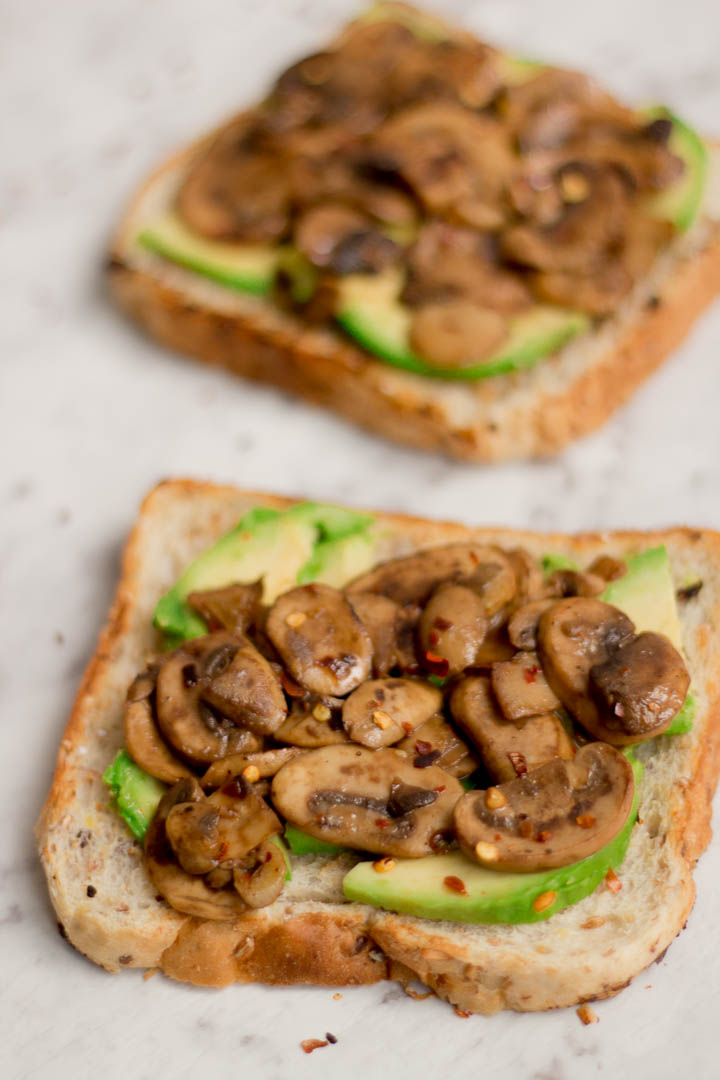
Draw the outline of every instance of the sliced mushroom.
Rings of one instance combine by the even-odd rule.
[[[590,689],[600,708],[598,723],[587,729],[594,735],[616,745],[631,744],[661,733],[667,728],[684,703],[690,683],[690,677],[681,654],[664,635],[645,631],[621,645],[603,662],[590,669]]]
[[[532,601],[525,604],[514,611],[509,620],[507,629],[510,643],[518,649],[535,651],[537,635],[539,621],[542,615],[555,601],[551,598]]]
[[[582,860],[608,844],[624,826],[632,807],[635,787],[632,767],[623,755],[606,743],[590,743],[581,749],[572,761],[554,760],[517,779],[491,790],[469,792],[460,799],[455,808],[454,818],[457,836],[462,849],[468,856],[487,868],[510,872],[530,872],[557,868]]]
[[[633,280],[618,256],[589,263],[586,272],[554,271],[530,274],[530,282],[538,299],[562,306],[571,307],[595,317],[602,317],[613,313],[619,304],[632,288]]]
[[[582,572],[570,569],[560,569],[552,572],[547,579],[547,591],[550,596],[557,597],[569,597],[573,596],[590,597],[598,596],[604,589],[607,583],[600,575],[589,572]]]
[[[196,158],[180,188],[177,200],[178,212],[193,231],[214,240],[236,240],[251,243],[259,243],[277,240],[287,227],[289,204],[289,171],[284,165],[282,155],[257,147],[257,121],[246,115],[227,126]]]
[[[620,559],[605,554],[597,557],[590,565],[587,572],[601,577],[606,582],[616,581],[627,573],[627,563]]]
[[[367,680],[346,699],[343,709],[343,726],[352,741],[371,748],[380,748],[398,742],[440,709],[442,705],[442,693],[428,682],[399,678]]]
[[[472,301],[459,298],[424,305],[415,311],[410,325],[409,340],[412,349],[435,366],[452,370],[479,363],[496,352],[508,335],[508,324],[503,316],[489,308],[479,306]]]
[[[557,757],[570,760],[574,754],[574,747],[564,727],[555,712],[534,716],[521,725],[506,719],[499,707],[493,693],[490,679],[483,676],[470,676],[461,680],[453,690],[449,704],[452,718],[477,748],[487,769],[495,780],[504,783]]]
[[[504,552],[514,573],[516,582],[516,590],[514,601],[515,605],[524,605],[546,597],[545,579],[541,568],[537,561],[530,556],[528,552],[521,548],[517,548]]]
[[[378,230],[363,214],[343,203],[328,202],[308,209],[298,220],[295,230],[295,245],[316,267],[329,269],[337,274],[360,273],[376,273],[390,265],[397,259],[400,250],[393,240]]]
[[[270,841],[262,843],[252,854],[252,865],[233,870],[233,881],[235,889],[248,906],[255,909],[264,907],[273,903],[282,892],[286,870],[285,858],[282,850],[278,844]]]
[[[346,695],[370,675],[372,656],[372,640],[343,593],[327,585],[312,584],[292,589],[278,598],[270,610],[267,621],[267,633],[291,675],[302,685],[318,694]]]
[[[230,632],[243,634],[258,622],[262,608],[262,583],[260,580],[249,584],[233,584],[219,589],[191,592],[187,598],[187,602],[206,622],[210,631],[225,630]]]
[[[324,748],[308,753],[284,766],[272,781],[272,801],[286,819],[317,838],[361,850],[404,857],[419,857],[430,853],[445,840],[451,820],[453,807],[463,790],[458,781],[439,767],[416,768],[400,753],[392,749],[373,750],[349,745]]]
[[[273,737],[276,741],[305,749],[315,749],[320,747],[349,742],[348,737],[342,726],[341,713],[344,700],[337,698],[313,696],[308,699],[294,701],[289,717]]]
[[[232,720],[220,717],[201,699],[208,679],[213,677],[213,669],[238,646],[238,640],[223,632],[190,640],[166,657],[158,674],[156,694],[156,704],[158,725],[163,736],[182,756],[193,764],[208,765],[213,761],[233,753],[256,751],[262,749],[262,741],[257,735],[236,725]]]
[[[282,831],[282,823],[259,792],[259,786],[249,782],[242,776],[236,776],[231,781],[215,791],[207,797],[207,802],[216,807],[224,814],[232,816],[234,835],[233,843],[235,851],[245,855],[266,839]]]
[[[422,768],[434,765],[459,778],[466,777],[477,769],[479,761],[467,745],[458,735],[452,726],[439,715],[433,715],[410,734],[395,747],[406,754],[416,768]]]
[[[591,668],[604,662],[617,649],[632,638],[634,630],[633,622],[619,609],[593,598],[574,597],[556,601],[540,618],[538,633],[538,653],[548,683],[567,710],[590,732],[597,723],[597,707],[590,696],[589,675]]]
[[[520,651],[511,660],[495,664],[492,669],[491,680],[494,693],[502,712],[507,719],[516,723],[537,715],[553,711],[560,706],[560,702],[548,685],[536,653],[529,651]]]
[[[174,861],[174,854],[166,834],[166,821],[173,807],[180,803],[200,803],[204,798],[199,784],[194,780],[182,779],[166,792],[159,805],[145,838],[145,866],[156,890],[171,906],[180,912],[211,920],[232,920],[248,909],[237,893],[231,890],[217,890],[208,886],[202,877],[189,875]]]
[[[177,759],[162,739],[155,723],[151,702],[146,698],[136,701],[128,701],[125,706],[124,721],[125,742],[131,757],[143,769],[161,781],[171,784],[184,777],[192,777],[191,773],[187,766]]]
[[[557,221],[547,226],[537,227],[530,224],[520,224],[507,230],[502,237],[502,248],[506,257],[523,265],[545,271],[582,272],[622,239],[630,208],[627,185],[615,168],[583,166],[588,185],[588,196],[580,201],[566,203],[564,211]]]
[[[491,617],[511,599],[515,591],[515,578],[508,560],[499,550],[478,544],[463,542],[425,549],[417,553],[385,562],[352,582],[344,590],[352,602],[355,594],[371,592],[383,595],[402,605],[406,604],[423,605],[438,586],[445,583],[464,583],[482,593],[487,615]]]
[[[476,670],[489,670],[496,663],[511,659],[514,654],[515,650],[507,635],[507,625],[492,625],[504,615],[502,609],[494,618],[475,659],[473,667]]]
[[[403,606],[381,594],[354,592],[352,596],[352,606],[371,637],[373,648],[373,674],[377,677],[384,677],[391,673],[405,671],[417,666],[414,629],[420,614],[420,609],[414,605]]]
[[[481,308],[506,316],[510,316],[529,307],[532,302],[532,295],[523,280],[500,263],[495,244],[477,230],[453,226],[443,222],[433,221],[422,226],[416,240],[408,251],[406,256],[408,276],[401,297],[403,302],[413,307],[451,301],[466,300]]]
[[[454,675],[475,664],[488,629],[488,618],[482,596],[469,587],[463,585],[445,584],[438,587],[433,593],[424,609],[418,625],[418,639],[423,656],[431,655],[434,662],[438,658],[447,661],[447,675]]]
[[[262,778],[272,777],[285,764],[295,756],[302,752],[299,748],[289,747],[254,753],[232,755],[226,758],[213,762],[200,779],[201,786],[206,789],[213,789],[221,787],[237,776],[242,775],[246,769],[257,769],[257,777]]]
[[[216,656],[207,658],[205,680],[201,693],[202,698],[225,716],[259,735],[270,734],[277,730],[287,716],[287,708],[280,681],[270,664],[247,639],[236,639],[234,643],[221,645]]]

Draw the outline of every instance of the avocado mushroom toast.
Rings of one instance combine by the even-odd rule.
[[[686,922],[694,896],[691,868],[709,839],[710,801],[718,773],[718,638],[720,541],[714,533],[688,530],[567,537],[482,529],[382,514],[369,515],[177,480],[150,494],[128,545],[116,603],[70,720],[37,836],[53,902],[70,942],[104,968],[159,967],[174,978],[217,987],[236,981],[341,985],[414,975],[460,1009],[488,1013],[501,1009],[538,1010],[613,994],[662,952]],[[631,687],[613,657],[651,636],[655,660],[636,669]],[[581,671],[555,639],[557,609],[569,605],[566,640],[585,660]],[[460,603],[459,639],[453,639],[450,607],[464,588],[482,600],[482,611]],[[258,567],[258,532],[281,563]],[[608,720],[608,738],[593,738],[586,725],[596,716]],[[420,627],[431,601],[435,627]],[[511,725],[518,741],[508,749],[503,739]],[[515,777],[496,770],[502,758]]]
[[[325,50],[299,61],[280,76],[266,98],[163,166],[138,196],[117,232],[109,263],[109,283],[118,302],[160,340],[176,349],[299,394],[398,441],[475,461],[548,455],[605,420],[676,345],[720,288],[720,205],[713,175],[717,151],[666,109],[629,109],[583,74],[509,56],[404,4],[379,4],[346,28]]]

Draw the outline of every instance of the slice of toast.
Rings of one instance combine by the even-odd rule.
[[[176,193],[192,163],[214,137],[210,135],[169,160],[150,178],[131,204],[114,237],[108,262],[109,289],[122,308],[163,344],[206,362],[224,366],[247,378],[271,384],[329,408],[393,440],[473,462],[551,456],[574,439],[601,425],[683,339],[698,316],[720,290],[720,199],[712,176],[707,184],[703,208],[690,231],[675,238],[614,314],[529,370],[475,381],[449,381],[411,373],[385,364],[331,327],[317,328],[266,300],[219,285],[140,246],[136,237],[174,205]]]
[[[601,553],[621,556],[661,543],[666,544],[676,585],[702,580],[700,592],[680,605],[684,647],[697,706],[693,731],[683,736],[660,736],[637,749],[646,769],[639,793],[639,820],[619,874],[622,888],[618,894],[601,885],[592,895],[543,922],[530,925],[464,925],[399,915],[344,900],[340,883],[353,857],[293,856],[292,877],[278,902],[228,923],[207,922],[173,911],[155,892],[142,864],[141,849],[109,802],[100,776],[123,743],[123,709],[127,686],[158,643],[151,619],[157,601],[192,559],[254,506],[287,507],[292,500],[189,481],[170,481],[149,494],[125,550],[122,574],[110,616],[82,683],[61,746],[54,780],[36,832],[54,908],[69,941],[92,960],[113,972],[124,966],[158,968],[174,978],[206,986],[224,986],[234,981],[290,984],[351,985],[391,978],[418,978],[460,1009],[489,1014],[504,1008],[530,1012],[613,995],[663,952],[686,923],[695,895],[691,869],[710,839],[711,802],[720,769],[720,534],[680,528],[661,532],[547,535],[497,529],[476,529],[396,515],[375,514],[373,529],[375,561],[470,537],[507,547],[521,545],[537,558],[548,551],[564,553],[584,565]]]

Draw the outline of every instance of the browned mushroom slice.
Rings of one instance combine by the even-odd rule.
[[[187,225],[194,231],[211,239],[244,241],[254,243],[276,240],[287,227],[289,203],[289,177],[281,155],[255,149],[256,122],[252,117],[244,116],[227,126],[193,163],[179,191],[176,207]]]
[[[508,133],[498,121],[489,116],[482,116],[453,103],[417,104],[398,112],[382,126],[375,139],[375,147],[395,163],[395,168],[430,212],[469,211],[473,226],[492,229],[503,225],[505,210],[502,197],[505,182],[517,168]]]
[[[269,613],[267,621],[267,633],[290,673],[301,685],[318,694],[346,695],[369,676],[372,659],[372,640],[343,593],[327,585],[311,584],[290,590],[276,600]]]
[[[447,675],[454,675],[475,664],[488,628],[488,619],[482,596],[465,585],[443,584],[436,589],[424,609],[418,625],[419,643],[424,656],[431,655],[435,661],[439,658],[447,662]]]
[[[264,842],[247,858],[251,865],[233,870],[233,881],[235,889],[247,905],[252,908],[259,908],[267,906],[274,902],[282,892],[286,870],[285,857],[277,843]]]
[[[166,821],[173,807],[180,803],[201,803],[204,797],[197,781],[185,779],[179,781],[164,794],[145,838],[145,865],[155,889],[171,906],[180,912],[211,920],[229,920],[237,917],[248,909],[237,893],[231,890],[213,889],[201,877],[188,875],[174,860],[174,854],[166,833]]]
[[[536,649],[538,625],[541,616],[555,601],[551,598],[532,601],[525,604],[514,611],[509,620],[507,628],[509,639],[512,645],[518,649],[534,651]]]
[[[491,617],[513,598],[515,590],[515,579],[511,566],[501,551],[478,544],[464,542],[429,548],[405,557],[389,560],[351,582],[344,590],[352,602],[356,593],[376,593],[387,597],[402,605],[407,604],[423,605],[438,586],[445,583],[458,583],[467,584],[482,595],[487,615]]]
[[[606,582],[616,581],[627,573],[627,563],[620,559],[607,555],[600,555],[592,562],[588,568],[588,573],[595,574],[602,578]]]
[[[584,727],[590,731],[597,722],[597,707],[590,697],[589,678],[590,669],[606,660],[622,645],[633,637],[634,627],[632,621],[618,609],[594,598],[574,597],[556,601],[540,618],[538,633],[538,652],[547,681],[562,703]]]
[[[287,708],[280,681],[268,662],[250,642],[243,638],[220,645],[214,656],[208,656],[205,663],[205,677],[201,692],[202,698],[226,717],[260,735],[275,732],[287,716]]]
[[[472,668],[479,670],[489,670],[496,663],[511,659],[515,652],[515,648],[509,641],[506,624],[494,625],[490,627],[479,649]],[[503,611],[500,611],[493,619],[494,624],[497,619],[502,619]]]
[[[582,166],[587,182],[587,196],[581,200],[566,203],[564,211],[557,221],[549,225],[540,227],[529,224],[520,224],[509,229],[503,234],[502,247],[506,257],[527,266],[550,272],[588,271],[591,264],[621,240],[628,217],[630,206],[628,187],[618,171],[612,168]]]
[[[414,351],[434,365],[440,368],[456,369],[479,363],[496,351],[508,335],[508,325],[502,315],[488,308],[481,307],[471,301],[462,299],[449,299],[443,302],[430,303],[417,309],[413,315],[409,331],[409,342]]]
[[[402,293],[402,301],[413,307],[456,299],[466,299],[483,308],[508,316],[527,308],[532,302],[531,293],[518,275],[501,266],[497,257],[496,245],[474,229],[453,226],[443,222],[434,221],[422,226],[417,239],[407,253],[408,279]]]
[[[315,750],[285,765],[272,781],[272,800],[284,818],[315,837],[349,847],[381,854],[414,857],[430,854],[443,840],[451,823],[453,806],[464,790],[457,780],[438,767],[416,768],[400,753],[392,749],[374,750],[348,745]]]
[[[602,317],[613,313],[619,304],[632,288],[633,280],[618,256],[588,265],[586,273],[563,271],[550,271],[531,274],[529,279],[535,293],[540,300],[576,309],[596,317]]]
[[[536,653],[528,651],[520,651],[511,660],[495,664],[492,669],[491,680],[494,693],[502,711],[506,718],[514,722],[522,721],[532,716],[550,712],[559,707],[560,703],[548,685]]]
[[[256,751],[262,749],[262,740],[255,734],[216,714],[201,698],[209,668],[211,678],[214,664],[227,648],[237,647],[238,640],[223,632],[191,640],[166,657],[157,677],[156,704],[158,725],[163,736],[182,756],[193,764],[208,765],[213,761],[233,753]]]
[[[248,584],[234,584],[223,588],[193,592],[188,595],[187,602],[206,622],[210,631],[226,630],[232,633],[244,633],[260,619],[262,599],[262,581]]]
[[[290,714],[279,730],[272,736],[275,740],[297,748],[312,749],[348,742],[349,738],[342,727],[341,717],[342,699],[313,696],[306,700],[294,701]]]
[[[467,745],[458,735],[452,726],[439,715],[435,715],[416,728],[414,732],[397,744],[396,749],[405,752],[416,768],[424,768],[433,765],[443,769],[457,778],[468,776],[477,769],[479,761]]]
[[[149,700],[145,698],[137,701],[128,701],[125,707],[124,722],[125,742],[131,757],[140,767],[158,779],[171,784],[184,777],[192,777],[188,767],[176,758],[162,739],[155,723],[152,706]]]
[[[607,582],[600,575],[589,572],[584,572],[568,569],[559,569],[550,574],[547,581],[547,587],[548,595],[555,597],[596,597],[605,589]]]
[[[214,762],[206,771],[200,779],[201,786],[206,789],[215,789],[223,786],[235,777],[242,775],[247,769],[256,779],[271,777],[293,757],[302,752],[299,748],[288,747],[250,754],[236,754]]]
[[[309,208],[298,220],[295,230],[295,245],[313,265],[330,270],[337,274],[358,273],[376,273],[390,265],[398,256],[399,248],[391,239],[377,230],[363,214],[345,204],[328,202],[322,205]]]
[[[437,688],[423,681],[398,678],[367,680],[346,699],[343,709],[343,725],[352,741],[371,748],[388,746],[399,741],[440,709],[442,705],[442,694]]]
[[[632,744],[664,731],[682,706],[689,687],[690,677],[680,653],[664,635],[651,632],[644,632],[623,644],[604,661],[590,669],[590,689],[600,706],[598,722],[588,729],[593,735],[617,745]]]
[[[266,839],[282,831],[282,823],[259,792],[259,786],[247,781],[243,776],[236,776],[231,781],[215,791],[207,797],[207,802],[216,807],[224,813],[232,815],[234,832],[234,850],[239,852],[242,847],[244,855],[251,851]]]
[[[521,548],[517,548],[504,552],[514,573],[516,582],[515,605],[523,605],[546,597],[545,578],[539,563],[528,552]]]
[[[460,681],[452,692],[449,704],[453,719],[478,749],[485,765],[493,778],[502,784],[556,757],[567,759],[573,758],[574,749],[569,737],[558,717],[553,712],[534,716],[520,726],[505,718],[498,705],[492,690],[490,679],[483,676],[469,676]]]
[[[353,592],[352,597],[352,606],[371,637],[373,645],[373,674],[377,677],[383,677],[395,670],[405,671],[417,665],[415,650],[414,630],[421,610],[413,605],[402,606],[381,594]]]
[[[582,860],[606,845],[615,837],[627,820],[634,799],[634,773],[624,755],[605,743],[590,743],[581,749],[572,761],[554,760],[521,777],[493,789],[469,792],[456,804],[454,818],[457,836],[464,853],[487,868],[511,872],[527,872],[557,868]]]

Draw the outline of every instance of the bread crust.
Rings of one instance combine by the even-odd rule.
[[[685,924],[694,900],[693,866],[709,841],[712,798],[720,768],[720,534],[690,529],[568,536],[497,529],[478,529],[402,515],[377,514],[379,557],[467,537],[508,546],[523,545],[536,552],[559,549],[588,559],[602,549],[622,552],[665,542],[681,568],[701,566],[711,598],[685,630],[693,684],[703,706],[692,736],[675,737],[671,754],[678,755],[669,785],[670,823],[654,834],[652,819],[635,828],[631,846],[662,844],[662,876],[644,886],[664,902],[648,905],[640,928],[627,935],[617,920],[617,945],[595,954],[589,926],[587,948],[568,953],[557,944],[567,931],[564,912],[535,927],[519,942],[512,927],[467,928],[382,911],[356,904],[285,900],[227,923],[210,923],[177,913],[152,893],[137,844],[129,841],[119,817],[101,800],[99,774],[122,741],[121,716],[125,690],[150,640],[149,618],[158,595],[177,575],[177,566],[148,570],[153,539],[164,552],[169,544],[159,525],[174,514],[197,533],[177,557],[185,562],[253,505],[287,507],[295,501],[185,480],[163,483],[147,496],[124,553],[121,579],[108,621],[81,684],[61,745],[52,786],[35,832],[54,907],[68,939],[92,960],[114,972],[126,966],[159,968],[173,978],[205,986],[224,986],[234,981],[291,984],[356,985],[394,976],[397,967],[418,977],[437,994],[461,1009],[489,1014],[503,1008],[527,1011],[559,1007],[614,994],[664,951]],[[77,881],[104,879],[120,865],[110,887],[111,903],[101,908],[77,891]],[[86,811],[85,786],[92,790],[98,840],[84,844],[81,809]],[[125,878],[141,899],[125,913],[122,890]],[[612,921],[614,899],[608,895],[598,901]],[[647,768],[668,767],[669,750],[658,765],[652,758]],[[118,730],[108,742],[105,730],[114,722]],[[150,579],[155,591],[146,596]]]
[[[176,180],[210,139],[211,135],[169,159],[150,178],[134,198],[116,232],[106,265],[109,291],[119,306],[154,338],[171,349],[260,383],[268,383],[331,410],[393,441],[471,462],[550,457],[606,421],[683,340],[698,317],[720,292],[720,222],[706,221],[707,233],[702,249],[679,259],[659,291],[648,294],[640,309],[612,335],[604,324],[605,346],[584,366],[548,383],[547,374],[561,371],[561,354],[549,357],[530,370],[479,381],[447,383],[397,369],[378,360],[332,329],[315,330],[296,317],[266,304],[248,303],[218,286],[196,288],[198,275],[169,265],[162,258],[143,252],[140,258],[134,244],[136,220],[158,184],[176,188]]]

